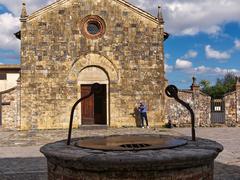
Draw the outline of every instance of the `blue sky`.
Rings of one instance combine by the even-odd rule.
[[[217,78],[221,78],[228,72],[233,72],[240,77],[240,8],[240,0],[152,0],[127,0],[136,6],[143,9],[156,17],[158,5],[161,5],[165,24],[165,31],[171,34],[169,39],[164,42],[165,53],[165,61],[166,77],[169,81],[169,84],[174,84],[181,88],[188,88],[191,84],[191,79],[193,75],[197,77],[198,82],[203,79],[210,80],[213,84]],[[20,25],[19,20],[19,16],[21,9],[21,0],[0,0],[0,63],[5,64],[14,64],[19,63],[19,55],[20,41],[13,36],[13,33],[18,31]],[[56,0],[26,0],[28,13],[30,13],[42,7],[55,1]]]
[[[199,33],[193,36],[183,35],[185,36],[171,36],[165,43],[165,54],[167,57],[165,63],[169,65],[171,69],[167,71],[167,76],[170,82],[184,88],[188,87],[191,83],[191,78],[193,75],[197,77],[198,81],[202,79],[207,79],[214,83],[217,78],[221,78],[224,74],[225,70],[236,73],[236,75],[240,75],[240,73],[231,70],[240,70],[240,50],[235,43],[240,39],[240,27],[239,23],[235,22],[232,22],[221,25],[222,31],[218,34],[214,35],[210,35],[205,33]],[[213,56],[208,57],[207,53],[210,53],[205,49],[210,46],[210,51],[214,50],[220,53],[226,52],[229,56],[225,58],[218,57],[213,55]],[[187,65],[182,67],[176,67],[176,63],[177,59],[185,60],[192,63],[192,66],[188,68]],[[197,68],[203,66],[210,69],[202,72],[198,70],[194,70],[191,68]],[[213,70],[219,68],[223,70],[218,73]],[[189,51],[194,54],[191,56],[186,56]]]

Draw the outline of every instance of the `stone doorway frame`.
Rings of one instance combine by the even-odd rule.
[[[73,86],[78,89],[78,92],[77,97],[80,98],[80,82],[78,82],[78,77],[80,72],[84,69],[88,67],[98,67],[103,70],[106,74],[108,78],[108,83],[109,83],[106,89],[108,90],[108,95],[107,93],[108,100],[107,105],[108,103],[107,113],[107,117],[108,117],[107,121],[107,125],[110,126],[111,124],[111,118],[110,109],[112,108],[111,103],[111,99],[110,99],[113,93],[110,94],[110,87],[114,84],[119,84],[120,82],[120,75],[119,62],[115,61],[112,60],[105,56],[95,53],[88,53],[84,55],[83,55],[78,58],[72,63],[72,67],[69,69],[69,73],[67,78],[66,80],[69,86]],[[77,121],[80,119],[79,112],[81,112],[78,108],[82,106],[78,106],[76,109],[76,117],[75,121]]]
[[[78,99],[80,99],[81,95],[81,86],[84,85],[97,83],[101,84],[106,85],[106,126],[109,126],[110,124],[110,90],[109,92],[110,83],[109,78],[107,73],[102,67],[96,66],[88,66],[84,68],[79,72],[79,76],[80,76],[82,71],[89,68],[96,68],[102,71],[106,76],[106,78],[109,80],[98,81],[100,80],[90,80],[92,81],[86,80],[78,80],[77,85],[78,83]],[[81,102],[78,107],[77,110],[79,114],[78,125],[79,127],[82,126],[82,119],[81,106]],[[95,126],[96,124],[92,125]],[[101,126],[100,124],[99,126]]]

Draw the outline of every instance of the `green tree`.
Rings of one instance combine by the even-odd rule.
[[[201,80],[199,84],[201,89],[204,93],[209,94],[211,90],[211,85],[210,81],[206,80]]]
[[[200,87],[203,92],[209,95],[213,98],[221,98],[225,95],[224,94],[235,90],[236,79],[236,75],[233,73],[228,73],[222,78],[218,78],[215,85],[211,86],[210,82],[207,80],[202,80],[200,83]]]

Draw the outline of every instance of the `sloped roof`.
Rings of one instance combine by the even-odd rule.
[[[142,16],[158,24],[159,22],[157,18],[149,13],[135,6],[124,0],[111,0],[122,5],[128,8],[136,13],[137,13]],[[57,1],[47,6],[43,7],[43,8],[38,10],[30,15],[30,16],[26,19],[31,20],[40,15],[41,14],[45,14],[43,13],[47,12],[52,9],[56,8],[57,6],[68,2],[70,0],[57,0]]]
[[[11,92],[12,91],[16,89],[18,87],[16,86],[14,87],[13,87],[9,89],[2,91],[0,91],[0,95]],[[9,105],[8,103],[7,105]],[[2,105],[3,105],[3,104],[2,103]]]
[[[225,93],[223,96],[223,97],[236,93],[236,90],[233,90],[235,91]]]
[[[21,69],[20,64],[0,64],[0,72],[12,73],[16,73],[20,71]]]
[[[192,93],[194,92],[190,89],[179,89],[179,92],[188,93]],[[209,95],[205,93],[201,90],[199,92],[201,95],[211,97]]]

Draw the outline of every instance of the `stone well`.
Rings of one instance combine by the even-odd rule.
[[[154,142],[149,142],[147,147],[128,149],[122,149],[123,145],[118,149],[110,148],[105,150],[100,147],[88,147],[84,141],[89,140],[99,145],[98,137],[91,138],[84,138],[72,139],[70,146],[66,145],[66,140],[48,144],[42,147],[40,151],[45,155],[48,161],[48,179],[51,180],[59,179],[64,180],[81,180],[85,179],[96,180],[101,180],[144,179],[148,180],[151,179],[169,179],[196,180],[200,179],[209,180],[213,179],[214,160],[223,149],[222,145],[212,140],[196,138],[196,141],[192,141],[186,138],[181,140],[183,143],[178,144],[174,143],[170,146],[166,143],[158,147],[154,145]],[[177,138],[175,137],[159,135],[140,135],[140,140],[141,137],[153,139],[159,138],[160,140],[164,139],[173,140],[179,142]],[[129,143],[127,139],[131,139],[132,135],[125,135],[124,139]],[[125,142],[120,142],[114,145],[116,148],[120,144]],[[106,147],[110,145],[106,139],[105,143]],[[145,140],[142,144],[146,144]],[[103,139],[108,137],[102,137]]]

